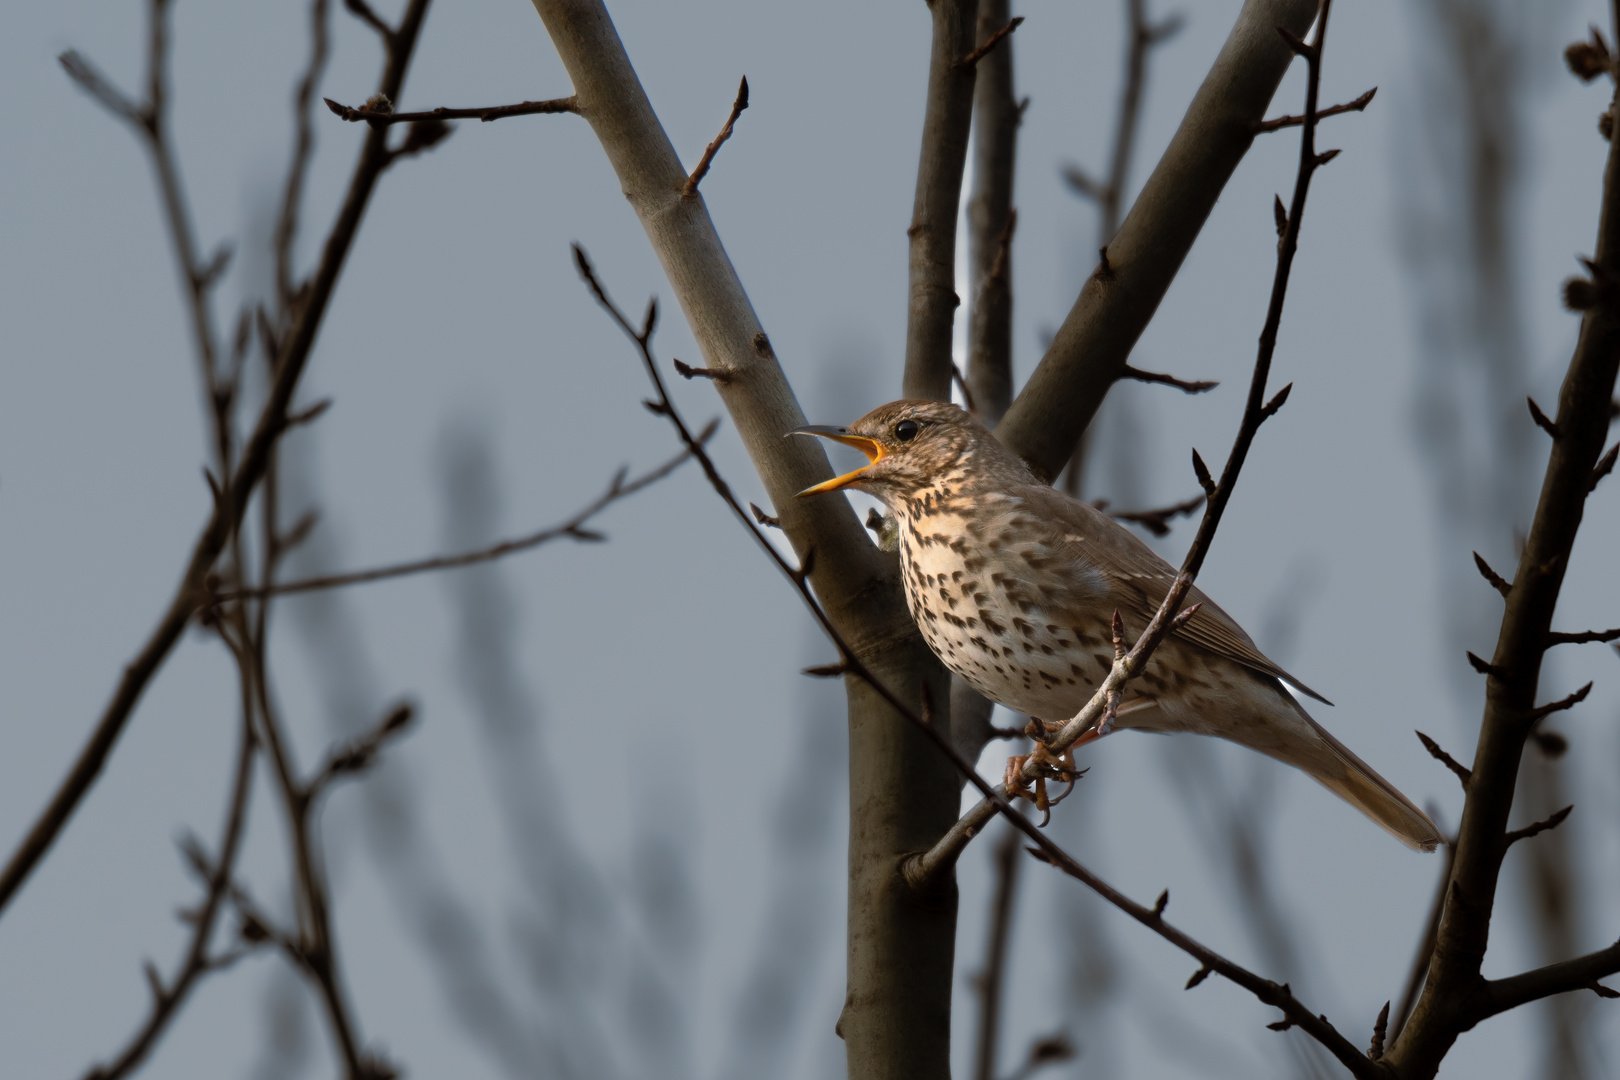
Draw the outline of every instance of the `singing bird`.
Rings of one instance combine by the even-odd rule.
[[[989,699],[1027,716],[1061,722],[1081,710],[1113,665],[1112,618],[1119,611],[1130,639],[1145,630],[1177,572],[1131,532],[1098,510],[1043,483],[971,415],[950,403],[902,399],[880,406],[848,427],[810,426],[790,433],[828,438],[864,451],[870,464],[801,492],[801,497],[853,487],[881,499],[895,518],[907,605],[926,642],[945,665]],[[1316,722],[1282,684],[1328,703],[1261,653],[1239,624],[1195,587],[1187,603],[1201,605],[1191,619],[1162,642],[1142,674],[1125,686],[1114,728],[1222,737],[1301,769],[1411,847],[1432,851],[1442,836],[1429,817]]]

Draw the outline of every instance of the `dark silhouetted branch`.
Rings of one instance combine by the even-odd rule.
[[[1620,640],[1620,628],[1601,631],[1590,631],[1574,633],[1556,632],[1549,632],[1547,639],[1547,643],[1549,647],[1560,644],[1605,643]]]
[[[211,599],[214,605],[243,599],[311,592],[469,566],[533,549],[554,540],[569,539],[581,542],[600,542],[606,538],[602,534],[585,528],[586,524],[611,505],[668,476],[691,456],[684,451],[654,469],[627,482],[623,468],[611,481],[606,491],[565,521],[526,536],[505,541],[477,551],[429,558],[370,569],[278,583],[235,593],[225,593]],[[717,429],[719,420],[714,420],[698,435],[699,441],[707,441]]]
[[[341,104],[329,98],[323,99],[331,112],[348,122],[366,122],[381,126],[403,123],[415,123],[464,119],[474,119],[487,122],[515,116],[567,113],[578,114],[578,103],[574,95],[564,98],[521,102],[509,105],[477,108],[439,108],[415,112],[401,112],[371,107],[355,108]]]
[[[1011,19],[999,29],[995,31],[978,46],[958,61],[959,65],[966,68],[973,68],[1000,43],[1014,32],[1026,20],[1022,15]]]
[[[1526,399],[1530,413],[1534,422],[1551,437],[1555,439],[1559,438],[1559,431],[1557,426],[1539,407],[1533,398],[1527,397]]]
[[[1455,851],[1454,843],[1448,841],[1443,847],[1444,860],[1423,932],[1389,1030],[1389,1043],[1398,1039],[1425,983],[1432,959],[1441,916],[1449,887]]]
[[[1522,549],[1491,660],[1482,664],[1491,676],[1459,834],[1450,897],[1442,915],[1429,979],[1408,1023],[1383,1060],[1396,1076],[1432,1077],[1459,1034],[1486,1017],[1529,1000],[1580,987],[1620,966],[1620,947],[1614,948],[1611,967],[1589,957],[1495,983],[1485,982],[1490,1005],[1479,1006],[1482,962],[1488,944],[1507,831],[1526,742],[1541,717],[1574,703],[1575,696],[1551,707],[1534,707],[1551,623],[1598,461],[1607,438],[1620,351],[1620,300],[1604,289],[1582,316],[1579,338],[1560,389],[1553,440],[1535,513]],[[1594,280],[1620,280],[1620,142],[1611,142],[1606,165],[1594,263]],[[1620,102],[1611,92],[1611,110]]]
[[[1205,504],[1207,498],[1201,495],[1167,507],[1142,511],[1116,511],[1107,508],[1108,504],[1104,501],[1092,504],[1099,510],[1103,510],[1117,520],[1136,524],[1146,528],[1153,536],[1162,537],[1170,533],[1169,522],[1177,517],[1192,514]]]
[[[1126,365],[1123,371],[1122,377],[1146,383],[1165,385],[1177,388],[1188,394],[1197,394],[1209,391],[1219,386],[1219,382],[1211,380],[1188,381],[1170,375],[1146,371]]]
[[[1350,112],[1363,112],[1377,93],[1378,88],[1374,87],[1350,102],[1324,108],[1318,114],[1319,119]],[[1252,127],[1256,134],[1272,132],[1288,127],[1300,125],[1304,120],[1304,116],[1294,115],[1287,115],[1257,123]]]
[[[1425,748],[1434,758],[1442,763],[1458,777],[1465,792],[1468,790],[1471,774],[1470,770],[1456,760],[1443,749],[1430,737],[1419,730],[1416,734]]]
[[[286,418],[330,299],[376,183],[389,161],[384,132],[372,131],[363,146],[341,208],[325,242],[318,268],[303,288],[308,290],[275,358],[274,377],[232,477],[196,541],[172,599],[138,654],[123,670],[117,688],[65,779],[0,873],[0,912],[6,907],[63,828],[95,780],[151,678],[164,663],[190,619],[208,574],[246,512],[249,497],[267,470],[274,445],[286,428]],[[398,94],[410,62],[428,0],[409,0],[399,28],[389,40],[380,91],[391,97]]]
[[[1044,477],[1055,477],[1069,461],[1082,434],[1110,387],[1123,373],[1131,351],[1164,296],[1225,185],[1254,140],[1249,124],[1264,119],[1265,110],[1293,57],[1274,29],[1281,23],[1305,33],[1315,17],[1317,6],[1312,0],[1247,0],[1225,45],[1189,107],[1174,137],[1116,232],[1106,241],[1115,279],[1089,278],[1035,371],[996,430],[998,439]]]
[[[1547,818],[1543,819],[1523,828],[1511,831],[1506,834],[1504,840],[1505,846],[1509,846],[1521,840],[1536,836],[1541,833],[1557,827],[1569,816],[1573,809],[1573,805],[1569,805],[1555,812]]]
[[[1512,585],[1493,570],[1478,552],[1474,552],[1473,556],[1476,566],[1480,573],[1504,598],[1510,595]]]

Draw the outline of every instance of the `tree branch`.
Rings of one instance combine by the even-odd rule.
[[[343,204],[327,238],[320,263],[308,286],[308,293],[276,359],[275,376],[236,469],[194,545],[176,592],[142,649],[124,669],[115,692],[67,776],[0,874],[0,913],[4,909],[64,827],[100,771],[146,687],[166,659],[190,619],[206,577],[247,510],[248,499],[267,468],[273,447],[286,427],[288,412],[326,309],[376,183],[389,161],[383,130],[373,130],[363,146]],[[391,37],[380,90],[391,97],[399,94],[429,0],[409,0],[399,30]]]
[[[708,171],[721,146],[731,137],[734,126],[742,111],[747,109],[749,102],[749,90],[746,77],[742,77],[738,92],[729,115],[716,138],[707,145],[697,165],[687,179],[683,188],[683,196],[688,198],[695,194],[699,184]]]
[[[563,98],[521,102],[502,106],[470,108],[452,108],[440,107],[425,111],[411,112],[395,112],[391,110],[365,107],[357,108],[343,105],[329,98],[323,99],[330,111],[345,121],[354,122],[364,121],[376,125],[472,119],[488,122],[516,116],[567,113],[579,115],[577,97],[571,96]]]
[[[950,363],[955,309],[961,303],[955,292],[955,253],[957,218],[973,108],[976,69],[962,60],[975,51],[977,0],[934,0],[929,6],[932,19],[932,42],[920,155],[909,236],[909,294],[903,397],[949,400],[951,391]]]
[[[1557,994],[1585,989],[1593,991],[1606,998],[1617,996],[1615,991],[1601,985],[1597,980],[1620,972],[1620,941],[1607,948],[1570,960],[1560,962],[1504,979],[1485,981],[1481,999],[1476,1003],[1473,1018],[1474,1023],[1531,1002]]]
[[[974,91],[974,152],[973,189],[967,206],[969,271],[968,352],[963,396],[976,406],[971,410],[986,426],[994,427],[1012,401],[1012,312],[1011,247],[1017,219],[1012,203],[1021,111],[1014,92],[1014,51],[1009,40],[979,62]],[[977,36],[987,41],[997,25],[1007,25],[1011,0],[979,0]]]
[[[1384,1060],[1404,1078],[1432,1076],[1459,1033],[1500,1008],[1480,1013],[1471,1007],[1486,948],[1503,853],[1505,835],[1525,743],[1541,713],[1534,706],[1542,660],[1568,559],[1581,523],[1593,471],[1605,444],[1620,352],[1620,297],[1601,289],[1597,303],[1584,312],[1578,341],[1559,395],[1556,430],[1536,510],[1505,607],[1497,643],[1489,666],[1492,673],[1458,840],[1452,897],[1442,916],[1430,978],[1408,1024]],[[1606,165],[1594,273],[1598,281],[1620,280],[1620,142],[1612,142]]]
[[[1350,102],[1324,108],[1318,114],[1318,119],[1350,112],[1361,112],[1370,104],[1377,92],[1378,88],[1374,87]],[[1297,126],[1304,122],[1304,117],[1299,115],[1287,115],[1255,124],[1253,129],[1256,134],[1273,132],[1291,126]]]
[[[998,440],[1025,459],[1040,476],[1051,478],[1061,470],[1110,386],[1122,374],[1132,347],[1158,306],[1224,186],[1254,139],[1250,124],[1260,120],[1293,56],[1274,29],[1280,24],[1304,33],[1317,11],[1313,0],[1247,0],[1234,28],[1167,149],[1108,248],[1113,277],[1106,281],[1095,274],[1088,280],[1036,370],[996,430]]]
[[[615,476],[605,492],[565,521],[526,536],[501,542],[476,551],[400,563],[367,570],[325,575],[222,594],[208,601],[209,607],[244,599],[318,591],[473,565],[533,549],[556,539],[567,538],[583,542],[595,542],[605,538],[600,534],[584,528],[587,523],[611,505],[666,477],[690,457],[689,452],[683,451],[668,461],[647,473],[626,482],[623,468]],[[719,425],[715,419],[697,435],[698,442],[707,442]]]

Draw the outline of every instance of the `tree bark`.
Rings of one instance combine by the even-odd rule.
[[[573,83],[581,114],[593,128],[650,240],[709,368],[725,374],[715,384],[800,560],[814,550],[812,587],[847,643],[886,684],[919,708],[924,679],[942,716],[948,693],[942,669],[922,641],[905,608],[896,558],[878,551],[843,499],[795,500],[796,492],[833,475],[816,441],[782,437],[805,420],[698,193],[682,196],[687,177],[637,78],[607,11],[598,0],[533,0]],[[951,763],[867,687],[849,679],[851,799],[848,995],[839,1029],[845,1041],[851,1078],[948,1077],[949,1025],[955,929],[955,885],[923,899],[905,886],[898,869],[902,856],[930,846],[955,821],[960,784]]]
[[[931,0],[932,49],[912,222],[907,231],[910,242],[909,300],[903,397],[950,400],[952,381],[952,335],[955,310],[960,302],[955,290],[954,265],[958,209],[973,110],[975,67],[960,62],[975,49],[977,0]]]

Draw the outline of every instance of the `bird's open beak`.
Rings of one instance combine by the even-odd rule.
[[[863,473],[884,456],[884,451],[880,443],[873,439],[849,434],[845,428],[822,425],[812,425],[794,429],[786,434],[793,435],[807,435],[821,437],[860,449],[870,459],[868,465],[808,488],[798,493],[797,498],[842,489],[858,481]]]

